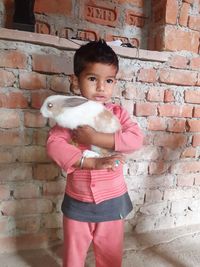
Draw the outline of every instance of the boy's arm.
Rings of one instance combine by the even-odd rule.
[[[110,149],[114,150],[115,144],[115,134],[110,133],[106,133],[98,132],[96,130],[89,126],[85,125],[86,126],[81,126],[74,130],[73,131],[73,140],[77,141],[75,142],[81,143],[87,145],[93,145],[108,149]]]
[[[116,152],[129,153],[140,148],[143,142],[143,135],[137,124],[131,120],[129,115],[127,111],[119,106],[118,111],[118,117],[120,121],[121,125],[121,129],[113,134],[103,133],[95,131],[94,129],[88,126],[83,126],[73,131],[74,135],[74,139],[81,143],[89,145],[95,145],[103,148],[115,150]]]
[[[55,161],[59,167],[67,173],[71,173],[76,169],[84,168],[82,169],[110,169],[114,170],[116,167],[116,161],[123,163],[124,159],[122,155],[116,154],[111,157],[97,158],[85,158],[81,165],[82,155],[82,151],[78,148],[73,145],[69,144],[71,137],[68,130],[58,126],[56,126],[50,130],[49,135],[47,142],[47,152],[51,159]]]
[[[77,161],[81,159],[82,155],[82,154],[81,150],[73,145],[69,144],[70,139],[71,141],[71,137],[69,131],[69,130],[63,128],[58,126],[55,126],[50,130],[47,142],[47,153],[52,160],[56,162],[59,167],[68,173],[73,172],[74,170],[74,166],[73,166]]]

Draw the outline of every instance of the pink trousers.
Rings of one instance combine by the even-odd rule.
[[[84,267],[85,261],[90,244],[93,243],[94,253],[95,255],[96,267],[121,267],[122,263],[123,246],[124,226],[124,221],[120,220],[104,222],[96,223],[81,222],[70,219],[64,216],[63,222],[64,236],[64,248],[63,267]]]

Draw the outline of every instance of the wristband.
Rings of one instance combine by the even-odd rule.
[[[80,162],[80,169],[84,168],[83,167],[83,165],[85,158],[86,157],[82,156]]]

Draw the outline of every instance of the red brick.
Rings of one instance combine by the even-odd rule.
[[[128,81],[132,81],[132,80],[135,75],[134,71],[130,68],[126,68],[128,67],[122,65],[120,69],[117,74],[117,79],[122,80]]]
[[[24,234],[20,236],[12,236],[4,237],[0,238],[0,244],[1,252],[12,252],[20,250],[25,250],[36,249],[47,247],[48,243],[49,245],[48,234],[46,233],[40,233],[34,234],[36,233],[32,234]]]
[[[1,131],[0,129],[0,145],[10,145],[12,146],[19,145],[23,144],[23,137],[20,131],[18,130],[11,130]]]
[[[31,95],[31,107],[36,109],[40,109],[44,101],[50,94],[50,92],[46,91],[40,91],[36,92],[33,92]]]
[[[19,164],[13,163],[15,164],[6,164],[0,165],[0,181],[6,182],[7,181],[20,181],[27,180],[25,181],[32,179],[32,168],[30,165],[21,163]]]
[[[174,132],[185,132],[186,130],[186,124],[185,126],[186,121],[184,120],[179,120],[171,119],[173,120],[169,120],[168,123],[167,131]]]
[[[135,84],[131,82],[127,82],[124,87],[125,87],[125,89],[122,93],[122,94],[125,99],[144,100],[145,100],[145,91],[141,89],[141,88],[134,85]]]
[[[193,86],[196,84],[197,80],[197,73],[195,72],[184,70],[161,69],[160,72],[160,81],[164,83],[170,84],[181,85],[189,85]]]
[[[186,148],[183,152],[182,151],[181,158],[195,158],[196,156],[196,152],[197,152],[195,148],[191,147]]]
[[[35,162],[39,163],[42,162],[48,162],[50,161],[47,156],[46,152],[46,148],[45,147],[37,146],[24,146],[22,152],[20,148],[20,152],[18,156],[17,154],[17,160],[20,162],[26,163]]]
[[[51,26],[47,23],[41,21],[37,21],[36,19],[35,30],[36,33],[45,34],[51,34]]]
[[[152,4],[152,18],[153,16],[152,21],[155,23],[164,24],[166,13],[166,2],[162,1],[160,3],[156,3],[156,5]]]
[[[159,88],[152,88],[148,91],[147,95],[147,99],[148,101],[163,102],[164,96],[164,90]]]
[[[46,119],[39,113],[26,111],[24,114],[24,126],[27,127],[44,127],[46,123]]]
[[[35,184],[26,183],[26,184],[15,186],[13,190],[13,195],[15,199],[20,199],[29,198],[33,199],[35,198],[39,198],[40,196],[41,195],[39,186]]]
[[[10,198],[10,187],[7,185],[0,185],[0,200],[3,201],[1,200],[6,200]]]
[[[5,51],[7,50],[0,52],[0,67],[9,68],[14,68],[25,69],[27,66],[27,56],[23,53],[19,51]]]
[[[149,174],[151,175],[158,174],[162,174],[166,172],[167,172],[168,169],[170,165],[164,162],[165,161],[160,161],[158,162],[151,162],[149,165]]]
[[[194,135],[192,141],[192,145],[195,147],[200,146],[200,135]]]
[[[171,171],[172,173],[179,174],[183,174],[185,175],[187,173],[196,173],[200,172],[200,165],[198,161],[185,161],[183,162],[176,163],[172,166]]]
[[[15,218],[16,231],[17,230],[19,232],[23,232],[23,234],[32,233],[34,233],[39,232],[41,221],[39,217],[37,216],[24,216],[20,218]]]
[[[63,73],[68,75],[73,74],[73,69],[72,58],[70,59],[69,57],[65,56],[60,56],[49,54],[51,55],[45,55],[33,54],[32,57],[33,57],[33,61],[32,66],[34,71],[36,71],[46,73]]]
[[[58,15],[70,16],[72,11],[72,1],[70,0],[65,1],[61,0],[54,1],[44,0],[36,0],[35,3],[34,7],[34,11],[37,13],[42,13],[42,14],[46,13]]]
[[[200,104],[200,91],[194,90],[187,90],[189,91],[185,91],[185,102],[190,103]]]
[[[0,153],[0,163],[4,163],[5,164],[9,163],[13,163],[17,161],[17,159],[19,151],[15,151],[17,150],[12,147],[8,148],[10,147],[3,148],[3,146],[1,146]]]
[[[61,28],[58,32],[58,36],[61,38],[70,39],[73,31],[73,29],[71,28],[63,27],[65,28]]]
[[[194,31],[185,31],[180,29],[176,29],[171,26],[166,26],[164,32],[164,45],[163,50],[176,51],[185,50],[190,51],[196,53],[198,53],[199,37],[199,33]]]
[[[9,220],[7,216],[6,218],[1,218],[0,221],[0,227],[1,237],[3,232],[5,236],[8,234],[9,226],[8,228],[9,224]]]
[[[119,4],[132,4],[132,5],[140,7],[144,7],[144,0],[119,0]]]
[[[200,132],[200,120],[188,120],[187,122],[189,130],[188,128],[189,133],[190,132]]]
[[[161,190],[157,189],[149,189],[151,190],[146,190],[145,193],[145,203],[152,203],[159,202],[163,200],[163,192]]]
[[[0,112],[0,128],[15,128],[20,126],[20,117],[19,113],[13,110],[5,110],[1,109]]]
[[[0,93],[0,107],[9,108],[27,108],[28,106],[28,100],[26,96],[21,92],[8,92],[6,93]]]
[[[165,42],[164,37],[163,39],[164,33],[163,29],[161,30],[159,30],[155,35],[154,40],[153,44],[154,42],[154,46],[152,50],[162,51],[165,50],[165,45],[164,47]]]
[[[180,10],[179,20],[179,24],[182,26],[187,27],[189,15],[190,4],[186,3],[183,2]]]
[[[43,128],[42,129],[38,128],[39,129],[34,129],[32,136],[32,144],[35,145],[40,145],[45,146],[46,144],[48,134],[48,130]]]
[[[59,173],[60,172],[58,167],[54,164],[38,164],[34,167],[33,171],[35,180],[36,179],[41,180],[53,180],[58,177]]]
[[[190,60],[190,65],[191,69],[196,70],[200,70],[200,57],[198,56],[199,57],[195,57]]]
[[[193,117],[198,118],[200,118],[200,107],[194,107],[194,112]]]
[[[155,131],[162,131],[166,130],[167,127],[165,119],[157,117],[149,117],[147,121],[148,125],[148,127],[147,125],[148,130]]]
[[[50,200],[42,199],[25,199],[21,200],[12,200],[4,201],[0,204],[1,210],[2,213],[6,216],[16,216],[32,214],[48,213],[52,211],[52,203]]]
[[[53,76],[50,82],[50,89],[56,92],[69,93],[70,91],[70,84],[69,77],[65,77]]]
[[[164,96],[164,102],[174,102],[175,101],[174,92],[173,90],[167,89],[166,91],[165,89]]]
[[[107,3],[107,5],[98,4],[98,5],[94,2],[90,2],[92,3],[85,3],[84,8],[84,16],[85,20],[93,23],[98,24],[114,27],[117,25],[119,9],[114,5],[110,5],[112,4]]]
[[[27,128],[24,128],[21,134],[22,134],[23,141],[23,145],[28,145],[32,144],[32,133],[31,129]]]
[[[152,83],[155,83],[157,80],[156,74],[156,70],[152,68],[148,69],[140,69],[137,77],[137,80],[140,81]]]
[[[136,12],[137,11],[131,10],[127,10],[126,13],[126,20],[125,20],[127,24],[133,26],[143,28],[145,24],[145,19],[144,14]]]
[[[165,22],[168,24],[175,24],[177,23],[178,9],[178,2],[175,0],[167,0],[166,3],[166,9]]]
[[[194,184],[194,176],[192,175],[193,176],[189,175],[177,175],[177,186],[187,186],[192,187]]]
[[[43,216],[43,218],[42,222],[45,228],[46,229],[53,228],[57,229],[58,228],[62,228],[62,225],[63,219],[60,213],[59,214],[57,213],[53,214]]]
[[[183,0],[183,2],[190,3],[188,4],[193,4],[194,0]]]
[[[22,72],[24,73],[20,73],[19,80],[21,90],[22,89],[46,89],[47,85],[46,84],[46,76],[38,73]]]
[[[15,75],[10,71],[0,69],[0,87],[9,87],[13,86],[16,80]]]
[[[200,31],[200,17],[198,16],[189,16],[189,21],[188,26],[191,30],[192,29],[196,31]]]
[[[88,30],[78,30],[77,33],[77,38],[81,40],[88,41],[88,40],[93,41],[97,40],[99,39],[99,35],[97,31],[86,29]]]
[[[187,141],[187,137],[182,135],[183,134],[161,134],[163,135],[155,136],[154,141],[154,145],[163,147],[167,147],[173,149],[175,149],[182,146],[186,145]]]
[[[193,107],[188,105],[178,106],[179,105],[168,104],[164,104],[166,105],[162,105],[158,106],[159,115],[161,116],[172,117],[192,117],[192,115]]]
[[[65,186],[66,182],[63,180],[59,180],[54,182],[55,181],[48,182],[43,185],[43,194],[46,195],[63,195],[65,190]]]
[[[183,68],[183,69],[187,67],[188,61],[188,59],[187,58],[183,56],[176,55],[172,57],[169,62],[170,66],[176,68]]]
[[[157,115],[157,105],[152,103],[136,103],[135,111],[135,115],[138,116],[150,116]]]

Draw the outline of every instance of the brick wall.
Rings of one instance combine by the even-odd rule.
[[[151,11],[152,16],[151,25],[149,29],[149,36],[148,49],[151,49],[161,51],[165,50],[172,51],[177,51],[184,50],[191,51],[195,53],[199,53],[200,23],[200,4],[199,0],[164,0],[158,1],[152,0],[151,3],[152,13]]]
[[[120,59],[120,70],[118,76],[118,81],[114,96],[117,102],[121,103],[129,112],[132,117],[138,121],[145,135],[145,140],[143,148],[127,157],[127,163],[124,170],[131,198],[134,204],[134,209],[126,221],[126,231],[132,231],[133,227],[138,232],[144,232],[153,230],[170,228],[200,223],[199,207],[200,201],[200,119],[200,56],[194,53],[182,52],[160,52],[135,49],[131,48],[113,47]],[[75,49],[80,45],[65,39],[59,39],[55,36],[0,29],[0,180],[0,252],[15,250],[43,247],[62,238],[62,219],[60,208],[65,186],[65,177],[46,155],[45,144],[48,131],[51,125],[39,114],[39,109],[43,100],[50,94],[67,94],[69,90],[69,76],[72,72],[72,60]]]
[[[35,32],[54,35],[64,38],[74,38],[84,40],[94,40],[100,37],[108,41],[119,39],[126,43],[129,42],[134,46],[144,49],[163,51],[179,51],[184,50],[199,53],[200,23],[200,5],[199,0],[165,0],[157,1],[153,0],[149,1],[139,0],[100,0],[96,1],[88,0],[59,0],[55,1],[43,0],[35,0],[35,9],[36,23]],[[0,25],[7,28],[12,28],[12,18],[14,6],[14,0],[2,0],[0,3]]]

